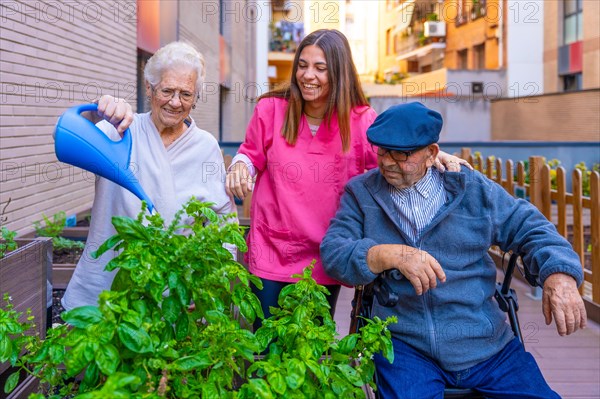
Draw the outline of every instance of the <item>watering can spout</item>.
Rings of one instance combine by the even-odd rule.
[[[84,111],[97,111],[97,104],[84,104],[70,108],[62,114],[58,122],[55,133],[55,152],[58,160],[86,170],[103,177],[123,187],[147,203],[149,212],[154,210],[154,205],[141,186],[129,167],[132,144],[132,138],[129,129],[125,131],[122,140],[115,142],[108,137],[90,121],[80,115]]]

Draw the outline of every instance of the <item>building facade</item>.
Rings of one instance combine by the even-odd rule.
[[[544,28],[544,83],[546,93],[551,93],[600,88],[600,2],[593,0],[564,0],[545,3],[544,12],[545,22]]]
[[[578,142],[600,142],[600,115],[598,111],[600,107],[600,2],[593,0],[544,1],[542,7],[536,14],[526,14],[520,13],[522,18],[536,18],[540,13],[543,17],[542,27],[544,40],[543,49],[542,74],[543,78],[540,89],[532,95],[526,89],[514,100],[498,99],[492,103],[492,138],[496,140],[528,140]],[[530,85],[529,90],[537,87]]]
[[[72,214],[89,209],[92,203],[94,176],[89,173],[56,161],[52,136],[57,119],[69,106],[96,101],[103,93],[125,98],[139,111],[146,109],[142,72],[145,60],[162,45],[174,40],[188,41],[204,54],[207,69],[206,84],[197,107],[192,114],[198,125],[221,140],[242,141],[253,107],[253,96],[257,89],[266,85],[266,76],[258,80],[260,63],[255,57],[260,53],[257,36],[269,18],[261,19],[255,1],[220,1],[146,0],[71,2],[11,0],[0,3],[1,98],[0,103],[0,210],[11,199],[10,205],[5,209],[6,227],[22,234],[33,230],[32,224],[44,214],[49,215],[62,211]],[[261,43],[266,53],[267,40]]]

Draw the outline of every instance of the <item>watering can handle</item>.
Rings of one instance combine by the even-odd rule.
[[[73,111],[80,115],[81,114],[88,111],[97,112],[98,110],[98,104],[96,103],[86,103],[72,108]],[[124,132],[122,138],[123,140],[127,140],[130,138],[125,136],[129,136],[130,132],[128,127]],[[90,123],[94,123],[92,122],[90,121]]]

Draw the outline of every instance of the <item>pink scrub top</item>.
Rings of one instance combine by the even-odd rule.
[[[351,146],[348,153],[343,152],[336,114],[332,119],[330,126],[324,120],[313,138],[305,116],[300,121],[298,138],[295,145],[288,144],[281,133],[288,101],[278,98],[266,98],[259,101],[247,129],[245,140],[238,151],[250,159],[257,172],[251,207],[251,226],[248,237],[249,252],[244,256],[252,274],[268,280],[287,282],[298,281],[290,276],[299,273],[314,260],[317,261],[312,275],[318,283],[327,285],[340,283],[326,275],[320,260],[319,246],[336,211],[345,185],[349,179],[377,166],[377,158],[366,138],[366,131],[376,117],[375,111],[367,106],[356,107],[351,113]]]

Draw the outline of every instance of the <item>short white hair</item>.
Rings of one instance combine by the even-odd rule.
[[[205,64],[204,57],[192,46],[187,43],[178,41],[169,43],[158,50],[148,61],[144,69],[145,80],[153,87],[159,84],[164,71],[180,67],[187,67],[191,68],[197,73],[196,88],[196,93],[200,93],[205,79]]]

